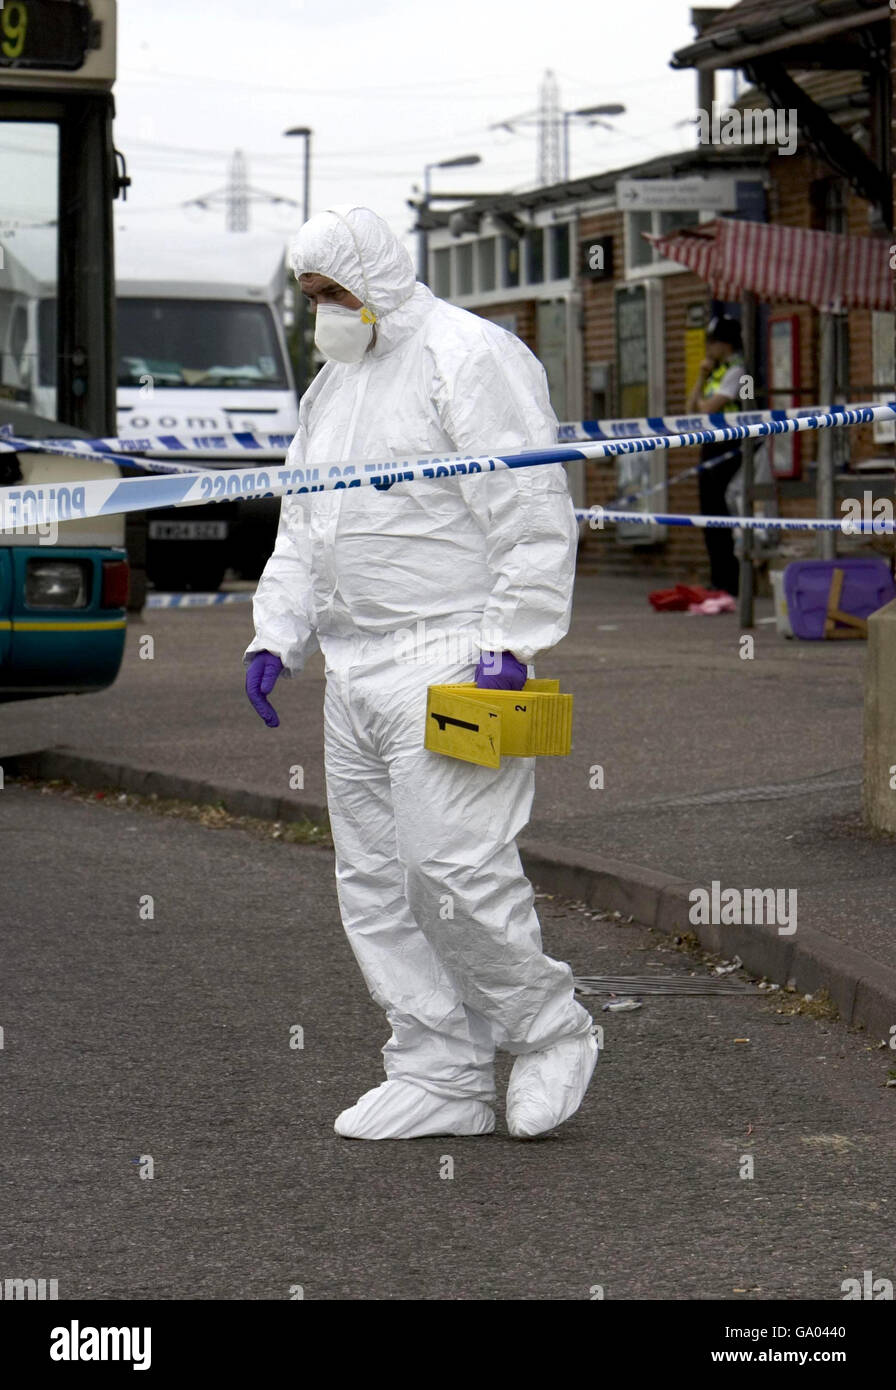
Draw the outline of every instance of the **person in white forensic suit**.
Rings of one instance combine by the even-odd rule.
[[[427,686],[460,681],[519,689],[533,660],[565,636],[570,616],[578,531],[562,465],[535,466],[287,496],[282,503],[277,539],[254,598],[255,636],[244,657],[249,698],[267,724],[279,723],[268,696],[278,675],[296,675],[318,643],[326,660],[325,769],[342,922],[370,993],[386,1013],[392,1032],[383,1050],[386,1080],[337,1117],[336,1133],[359,1140],[488,1134],[495,1128],[495,1048],[515,1055],[506,1101],[509,1133],[527,1139],[554,1129],[579,1108],[598,1058],[593,1020],[575,999],[571,969],[544,954],[531,886],[523,873],[514,839],[528,822],[534,791],[534,758],[505,758],[498,770],[474,765],[423,748]],[[370,461],[554,446],[558,435],[543,368],[514,334],[437,298],[415,276],[410,256],[380,216],[366,208],[343,204],[306,221],[290,247],[290,265],[316,311],[315,343],[328,360],[304,395],[286,466],[328,473],[328,464]]]

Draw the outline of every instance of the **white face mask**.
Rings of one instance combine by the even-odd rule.
[[[369,346],[372,337],[373,323],[370,314],[364,309],[353,309],[342,306],[322,304],[317,307],[314,338],[315,344],[326,358],[344,363],[352,363],[360,361]]]

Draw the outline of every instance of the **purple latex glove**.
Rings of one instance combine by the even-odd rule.
[[[274,709],[267,699],[283,669],[283,664],[279,657],[266,650],[262,650],[255,654],[247,670],[246,679],[246,692],[250,702],[258,714],[269,727],[278,727],[280,721]]]
[[[504,651],[499,653],[483,652],[475,671],[474,681],[477,688],[520,691],[527,680],[527,666],[518,661],[511,652]]]

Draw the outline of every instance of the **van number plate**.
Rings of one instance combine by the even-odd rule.
[[[227,538],[229,523],[221,521],[154,521],[149,522],[148,533],[150,539],[161,540],[223,540]]]

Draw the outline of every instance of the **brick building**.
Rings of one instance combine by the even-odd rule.
[[[816,0],[815,23],[794,31],[793,18],[808,8],[795,0],[743,0],[731,9],[694,11],[697,40],[674,56],[673,65],[697,69],[698,111],[713,111],[715,70],[737,66],[752,83],[733,109],[745,113],[796,111],[791,154],[779,143],[709,140],[694,149],[568,183],[475,201],[449,215],[421,209],[421,224],[428,227],[430,281],[434,292],[516,331],[545,364],[555,410],[565,420],[682,413],[703,351],[703,329],[711,312],[721,308],[696,274],[660,256],[641,233],[661,234],[721,216],[890,240],[892,220],[890,149],[890,8],[854,0]],[[806,305],[768,303],[758,309],[755,399],[742,407],[820,403],[820,314]],[[833,322],[833,399],[854,401],[893,396],[894,314],[850,309]],[[681,577],[705,578],[705,552],[700,532],[623,525],[585,534],[582,559],[609,568],[649,567]],[[636,485],[654,484],[651,510],[699,511],[694,479],[662,491],[664,479],[696,462],[697,452],[683,450],[569,468],[578,504],[606,503]],[[782,514],[811,513],[817,436],[806,434],[797,441],[776,441],[776,494]],[[840,470],[890,468],[894,445],[884,426],[835,432],[835,460]]]

